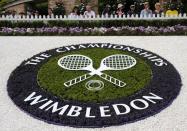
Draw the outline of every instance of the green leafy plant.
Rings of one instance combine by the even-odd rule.
[[[162,26],[164,27],[178,25],[178,24],[183,25],[187,25],[187,20],[183,19],[167,19],[160,20],[162,19],[154,20],[150,20],[152,19],[146,20],[127,20],[123,19],[125,20],[97,20],[99,21],[94,20],[86,21],[82,20],[70,21],[63,21],[59,20],[49,21],[12,21],[0,21],[0,27],[38,27],[52,27],[56,26],[61,27],[91,27],[89,28],[98,27],[111,27],[132,26],[145,26],[143,27],[152,26],[160,27]]]

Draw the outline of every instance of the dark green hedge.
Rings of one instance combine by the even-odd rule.
[[[183,25],[187,25],[187,19],[172,19],[168,20],[165,19],[161,20],[98,20],[100,21],[92,20],[88,21],[84,20],[70,21],[33,21],[13,21],[0,21],[0,27],[12,27],[10,28],[17,27],[27,27],[31,28],[44,27],[52,27],[56,26],[63,27],[109,27],[116,26],[114,27],[129,26],[145,26],[145,27],[149,26],[164,27],[169,26],[173,26],[178,24]]]

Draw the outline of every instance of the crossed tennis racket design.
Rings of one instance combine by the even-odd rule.
[[[136,59],[131,56],[121,54],[111,55],[102,59],[100,65],[101,66],[97,69],[94,68],[92,59],[86,56],[77,54],[73,54],[75,55],[68,55],[63,57],[58,60],[58,65],[64,69],[69,70],[85,70],[91,72],[75,78],[64,83],[65,86],[68,87],[72,86],[85,80],[88,79],[94,75],[98,75],[101,78],[119,87],[123,87],[127,84],[122,81],[109,75],[102,72],[102,71],[109,70],[125,70],[130,68],[136,65]]]

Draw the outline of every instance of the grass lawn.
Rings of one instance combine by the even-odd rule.
[[[83,49],[69,52],[63,53],[53,57],[41,67],[38,73],[38,83],[40,87],[58,97],[62,99],[69,100],[77,100],[83,102],[96,102],[98,103],[120,98],[128,96],[133,94],[145,87],[145,85],[149,83],[151,79],[152,72],[148,62],[134,54],[126,51],[110,49],[95,48],[91,48],[89,49]],[[95,69],[99,68],[101,60],[105,57],[116,54],[124,54],[132,56],[137,60],[137,64],[133,67],[129,69],[125,70],[117,71],[102,71],[105,73],[110,75],[128,84],[125,87],[121,88],[114,85],[102,79],[98,76],[94,76],[82,82],[72,86],[68,88],[64,86],[64,82],[66,82],[72,79],[81,75],[83,75],[89,71],[72,71],[66,70],[62,68],[57,64],[58,61],[61,57],[72,54],[79,54],[84,55],[90,57],[93,61],[93,65]],[[102,90],[96,91],[91,91],[86,88],[85,85],[89,80],[100,80],[104,82],[104,87]]]

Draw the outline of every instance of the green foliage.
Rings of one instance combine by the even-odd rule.
[[[165,28],[177,25],[180,25],[187,26],[187,20],[183,19],[173,19],[167,20],[169,19],[151,20],[152,19],[146,20],[127,20],[123,19],[125,20],[94,20],[86,21],[88,20],[66,21],[61,20],[49,21],[0,21],[0,28],[3,27],[14,28],[18,27],[19,28],[35,28],[52,27],[50,28],[59,27],[65,27],[68,29],[72,27],[79,27],[83,29],[90,28],[94,29],[95,28],[108,27],[106,28],[117,27],[127,26],[134,27],[138,27],[140,26],[147,27],[151,26],[161,28]],[[128,30],[123,30],[121,31],[110,31],[103,33],[98,31],[90,32],[76,32],[72,33],[68,31],[59,33],[57,32],[51,32],[35,33],[37,32],[31,33],[27,33],[19,34],[19,32],[15,33],[8,33],[10,34],[4,33],[0,33],[0,35],[49,35],[62,35],[69,36],[67,35],[74,36],[89,36],[87,35],[96,36],[103,36],[101,35],[107,36],[125,35],[123,36],[145,35],[187,35],[187,34],[186,30],[179,30],[172,32],[141,32],[137,30],[132,31]]]
[[[2,10],[3,12],[3,6],[7,3],[12,1],[14,0],[0,0],[0,14]]]
[[[183,25],[187,25],[187,20],[180,19],[166,20],[148,20],[127,20],[123,19],[125,20],[109,20],[93,21],[50,21],[48,22],[48,26],[53,26],[70,27],[102,27],[110,27],[115,26],[113,27],[130,26],[145,26],[143,27],[152,26],[160,27],[162,26],[166,27],[167,26],[173,26],[179,24]]]
[[[12,0],[0,0],[0,6],[1,6],[9,2],[14,1]]]
[[[39,3],[38,2],[35,6],[36,10],[39,12],[41,13],[39,14],[43,14],[47,15],[48,13],[48,1],[45,2]]]
[[[178,19],[164,20],[166,19],[160,20],[127,20],[123,19],[125,20],[100,20],[98,21],[94,20],[86,21],[82,20],[72,21],[63,21],[59,20],[51,21],[44,21],[46,22],[40,21],[13,21],[15,22],[7,21],[0,21],[0,27],[26,27],[30,28],[35,27],[52,27],[56,26],[61,27],[91,27],[89,28],[98,27],[113,27],[130,26],[145,26],[143,27],[151,26],[162,27],[178,25],[178,24],[183,25],[187,25],[187,20],[183,19]]]
[[[61,3],[57,3],[56,7],[53,9],[53,14],[56,15],[65,15],[65,8],[63,4]]]
[[[8,27],[12,28],[17,27],[21,27],[19,28],[23,27],[28,28],[26,27],[31,28],[43,27],[47,26],[44,22],[40,21],[29,21],[31,22],[27,21],[28,22],[24,21],[18,21],[20,22],[16,21],[0,21],[0,27]]]
[[[40,68],[38,74],[38,82],[41,87],[45,90],[61,98],[61,99],[70,100],[77,100],[85,102],[103,102],[107,100],[117,99],[131,95],[145,87],[149,82],[151,78],[151,70],[149,65],[145,60],[141,59],[136,55],[125,51],[110,49],[108,50],[96,48],[91,48],[93,49],[88,49],[84,50],[84,49],[61,54],[58,56],[53,57]],[[80,54],[85,55],[89,57],[93,60],[93,66],[97,69],[100,65],[101,60],[105,57],[110,55],[117,54],[128,54],[136,58],[137,62],[137,65],[132,68],[127,70],[117,71],[104,71],[105,73],[117,78],[127,83],[126,87],[121,88],[117,87],[110,83],[104,80],[97,76],[94,76],[87,80],[68,88],[64,86],[64,82],[89,72],[85,71],[71,71],[60,68],[57,63],[58,59],[64,56],[71,54]],[[89,81],[90,80],[99,80],[103,81],[105,85],[103,89],[99,91],[90,91],[86,89],[85,84],[85,83]]]

